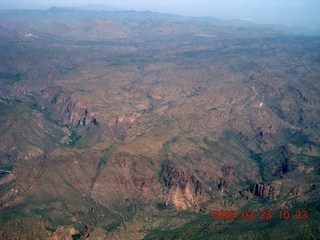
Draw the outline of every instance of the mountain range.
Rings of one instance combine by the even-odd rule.
[[[237,21],[226,21],[210,18],[192,18],[149,12],[121,11],[94,11],[74,9],[52,8],[48,10],[9,10],[0,12],[0,239],[272,239],[316,239],[320,237],[320,140],[320,54],[320,37],[294,34],[276,26],[265,26]]]

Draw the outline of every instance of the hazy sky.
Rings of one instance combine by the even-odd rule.
[[[263,23],[282,24],[288,26],[298,25],[307,26],[314,28],[320,28],[320,0],[183,0],[159,0],[155,1],[149,0],[0,0],[0,9],[15,8],[48,8],[52,6],[67,7],[74,7],[84,5],[91,3],[101,3],[109,6],[121,8],[127,10],[148,10],[160,12],[174,13],[186,16],[211,16],[226,19],[244,19],[253,21],[259,23]]]

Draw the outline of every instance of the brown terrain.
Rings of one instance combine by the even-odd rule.
[[[146,13],[120,13],[102,18],[87,16],[90,12],[51,9],[44,13],[37,11],[24,13],[2,12],[0,23],[0,239],[248,239],[318,239],[320,234],[320,38],[290,35],[284,32],[261,26],[232,26],[178,19]],[[240,213],[245,210],[253,210],[258,217],[261,210],[272,210],[273,219],[242,219]],[[235,210],[240,218],[212,220],[212,210]],[[308,219],[296,219],[296,210],[307,210]],[[290,210],[290,219],[279,219],[279,210]]]

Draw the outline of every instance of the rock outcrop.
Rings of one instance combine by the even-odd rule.
[[[188,173],[187,169],[180,168],[173,166],[169,165],[164,169],[163,180],[164,184],[166,188],[165,193],[167,194],[166,205],[173,205],[177,209],[186,209],[195,205],[200,202],[205,198],[204,193],[204,188],[202,183],[193,175]]]
[[[222,176],[224,177],[220,178],[220,183],[218,185],[219,190],[223,192],[226,191],[227,193],[231,184],[231,180],[233,168],[233,166],[226,165],[221,168]]]
[[[280,193],[279,186],[276,185],[278,184],[270,183],[259,183],[255,182],[253,186],[250,188],[249,189],[245,189],[239,192],[239,196],[246,197],[244,198],[250,199],[255,196],[256,197],[261,198],[267,200],[275,200],[278,194]]]
[[[90,111],[88,106],[85,102],[81,101],[73,101],[71,94],[65,91],[59,86],[50,86],[44,90],[38,100],[38,107],[43,111],[47,112],[51,119],[63,125],[69,125],[74,126],[94,124],[94,125],[99,124],[97,120],[94,113]]]
[[[127,132],[128,131],[133,128],[134,125],[137,119],[141,114],[133,113],[129,113],[131,114],[127,114],[119,116],[113,121],[112,121],[108,124],[108,128],[112,130],[112,135],[114,139],[117,139],[123,141],[125,140]]]

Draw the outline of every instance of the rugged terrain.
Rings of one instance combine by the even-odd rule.
[[[320,37],[293,35],[267,27],[215,23],[147,12],[98,12],[53,8],[47,11],[6,11],[0,13],[0,199],[0,239],[243,239],[299,239],[320,238],[320,140]],[[252,210],[258,215],[261,210],[272,210],[273,219],[212,219],[212,210],[235,210],[240,217],[243,210]],[[307,210],[308,219],[298,219],[294,217],[297,210]],[[289,210],[293,216],[288,219],[279,219],[279,210]]]

